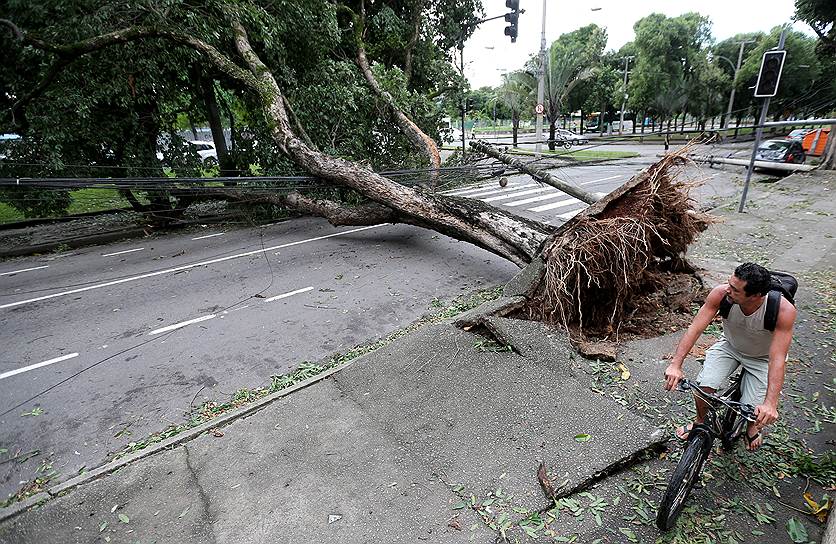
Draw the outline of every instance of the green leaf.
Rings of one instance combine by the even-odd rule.
[[[467,503],[463,501],[452,506],[452,509],[455,510],[459,510],[464,508],[467,507]]]
[[[588,442],[592,437],[588,434],[584,433],[580,433],[582,434],[579,434],[574,437],[575,441],[580,442]]]
[[[180,519],[184,517],[189,511],[190,507],[186,507],[181,513],[178,517],[178,519]]]
[[[808,542],[808,534],[804,524],[794,517],[792,517],[787,521],[786,528],[787,532],[794,544],[802,544]]]
[[[630,542],[638,542],[638,540],[635,534],[632,530],[628,528],[621,527],[620,526],[619,531],[627,537]]]
[[[103,532],[107,527],[109,522],[105,521],[101,523],[99,527],[99,533]]]
[[[121,512],[118,516],[119,521],[123,523],[128,524],[130,520],[128,516],[122,513]]]

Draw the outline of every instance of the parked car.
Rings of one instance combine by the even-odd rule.
[[[783,139],[785,140],[767,140],[761,143],[758,148],[756,154],[756,160],[762,161],[799,164],[804,163],[806,156],[801,141]]]
[[[582,145],[586,144],[590,141],[584,137],[579,135],[572,131],[567,129],[556,129],[556,140],[564,140],[568,141],[571,145]]]
[[[795,129],[790,132],[785,138],[785,139],[789,140],[802,141],[806,135],[814,131],[814,129]]]
[[[204,163],[217,163],[217,152],[214,143],[210,141],[194,140],[189,141],[190,146],[194,149]]]

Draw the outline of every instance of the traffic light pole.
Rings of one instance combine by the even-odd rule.
[[[738,213],[743,213],[747,197],[752,173],[754,169],[754,164],[763,133],[763,129],[770,103],[770,97],[765,97],[762,105],[759,120],[756,126],[756,136],[749,164],[746,172],[746,176],[739,206]],[[779,41],[778,48],[780,51],[784,47],[786,35],[788,28],[786,24],[782,29]]]

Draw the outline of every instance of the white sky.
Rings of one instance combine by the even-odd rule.
[[[709,17],[712,22],[712,34],[718,42],[742,32],[765,31],[791,20],[794,10],[794,0],[704,0],[689,2],[670,0],[547,0],[546,41],[548,46],[562,34],[592,23],[607,29],[608,37],[607,49],[617,49],[634,38],[633,26],[636,21],[649,14],[656,12],[671,17],[694,11]],[[542,0],[520,0],[520,7],[526,11],[520,16],[518,40],[513,45],[503,32],[507,23],[502,19],[483,23],[466,43],[464,51],[465,74],[474,89],[487,85],[496,86],[501,83],[501,73],[521,68],[528,58],[539,51],[542,28]],[[505,0],[483,0],[487,18],[506,13]],[[794,29],[813,35],[812,30],[804,23],[798,22],[793,25]]]

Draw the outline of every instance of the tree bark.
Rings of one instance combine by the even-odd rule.
[[[554,151],[556,147],[555,137],[556,135],[556,120],[550,121],[549,132],[549,137],[548,146],[549,150]]]
[[[821,165],[821,169],[832,170],[836,170],[836,125],[831,125]]]
[[[388,108],[396,123],[416,149],[428,159],[430,167],[436,170],[431,173],[432,187],[436,185],[438,177],[437,169],[441,167],[440,156],[436,143],[415,124],[398,106],[392,95],[382,88],[374,76],[367,60],[362,38],[357,36],[357,52],[355,60],[369,86],[376,96],[382,99]]]
[[[406,47],[404,59],[404,74],[409,88],[412,88],[411,83],[413,72],[413,52],[420,35],[422,19],[421,15],[423,11],[423,1],[418,1],[413,7],[411,23],[411,33]]]
[[[215,147],[218,163],[220,167],[220,175],[226,177],[230,177],[235,175],[231,162],[225,138],[223,125],[221,119],[216,97],[213,79],[209,77],[201,71],[198,83],[206,110],[207,118]]]

